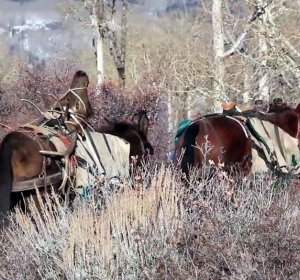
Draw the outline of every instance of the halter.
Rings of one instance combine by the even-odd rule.
[[[83,105],[84,106],[85,114],[87,111],[87,109],[85,104],[81,97],[74,91],[77,90],[87,89],[87,87],[82,87],[84,88],[76,88],[68,89],[70,90],[66,93],[70,93],[69,92],[73,94],[76,98],[78,98]]]
[[[80,87],[78,88],[71,88],[64,94],[63,95],[59,100],[61,100],[67,96],[69,94],[67,93],[72,93],[75,97],[79,99],[79,101],[83,104],[85,112],[86,114],[87,110],[86,106],[85,104],[81,97],[74,91],[79,90],[83,90],[88,88],[86,87]]]

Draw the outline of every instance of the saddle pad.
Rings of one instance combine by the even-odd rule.
[[[175,144],[177,144],[179,138],[185,131],[188,127],[193,121],[188,119],[186,119],[184,120],[179,123],[175,137]]]
[[[85,187],[93,185],[93,183],[101,175],[108,179],[115,177],[121,178],[122,177],[128,177],[130,168],[129,164],[130,144],[122,139],[118,137],[106,134],[95,132],[88,132],[91,144],[88,139],[81,139],[77,141],[77,146],[74,154],[80,159],[84,159],[84,163],[78,165],[76,173],[76,187]]]
[[[277,161],[283,172],[289,172],[295,168],[294,164],[297,163],[296,167],[299,166],[300,158],[300,152],[298,146],[298,140],[292,137],[287,133],[280,128],[276,126],[269,122],[261,120],[257,118],[249,118],[248,121],[254,130],[250,129],[251,134],[251,138],[259,147],[263,149],[268,161],[271,161],[271,155],[274,155],[274,157]],[[265,172],[269,171],[265,162],[258,154],[258,152],[254,149],[252,149],[253,162],[253,166],[252,170],[255,172]]]

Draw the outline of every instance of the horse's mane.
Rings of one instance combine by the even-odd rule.
[[[138,131],[138,128],[136,124],[131,123],[127,121],[112,121],[114,122],[109,122],[109,125],[104,125],[98,128],[97,130],[98,132],[107,133],[114,133],[114,134],[118,133],[122,134],[129,130],[133,130]]]

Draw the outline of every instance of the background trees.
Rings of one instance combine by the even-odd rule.
[[[228,100],[236,100],[238,104],[252,104],[254,99],[260,98],[267,102],[275,97],[281,97],[293,103],[299,96],[299,39],[298,24],[300,17],[299,12],[299,3],[292,0],[257,0],[239,1],[235,0],[169,1],[138,1],[112,0],[86,0],[82,1],[68,0],[59,0],[56,12],[63,16],[61,28],[52,32],[68,32],[72,34],[60,39],[57,45],[65,46],[55,51],[55,60],[73,60],[75,66],[86,70],[94,83],[100,85],[104,78],[118,80],[120,85],[124,88],[126,78],[126,92],[130,92],[132,88],[139,88],[141,96],[149,89],[160,91],[160,104],[164,104],[163,108],[168,108],[169,116],[168,120],[170,132],[174,131],[179,120],[211,111],[221,110],[221,102]],[[11,81],[9,72],[16,74],[16,63],[8,63],[16,55],[6,46],[8,31],[0,34],[6,37],[1,43],[0,47],[6,55],[0,59],[0,68],[6,81]],[[33,0],[20,5],[23,9],[29,5],[36,5]],[[51,55],[46,61],[46,69],[52,62]],[[0,22],[1,30],[6,28],[4,22]],[[67,41],[76,40],[68,45]],[[19,41],[25,40],[21,35]],[[30,40],[30,33],[26,38]]]
[[[104,45],[106,42],[106,46],[111,56],[118,75],[120,85],[124,88],[126,79],[125,72],[125,64],[127,37],[126,39],[127,29],[128,0],[111,0],[107,1],[101,0],[85,0],[81,1],[69,0],[62,3],[63,5],[63,10],[67,15],[71,14],[73,18],[87,26],[91,29],[93,34],[91,40],[92,45],[95,49],[95,55],[97,78],[97,84],[98,86],[102,84],[104,80]],[[117,14],[120,14],[118,19]]]

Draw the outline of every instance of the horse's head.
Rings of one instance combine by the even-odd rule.
[[[282,98],[274,98],[272,103],[270,105],[269,103],[269,108],[268,113],[275,113],[273,112],[277,113],[287,110],[292,109],[290,108],[289,108],[287,104],[283,102]]]
[[[131,162],[135,157],[139,164],[147,155],[153,155],[154,151],[153,147],[148,139],[148,123],[149,121],[145,111],[141,111],[139,114],[138,123],[120,122],[110,121],[107,119],[105,119],[106,125],[97,130],[98,132],[110,134],[117,136],[125,140],[130,143],[130,158]]]
[[[146,111],[139,111],[141,112],[137,115],[139,116],[138,121],[136,128],[136,133],[138,134],[144,148],[144,154],[149,155],[153,155],[154,153],[154,149],[150,143],[148,139],[148,129],[149,119],[148,119]]]
[[[274,124],[282,129],[286,132],[293,137],[298,138],[300,141],[300,103],[296,109],[291,108],[287,104],[283,102],[281,98],[275,98],[270,106],[268,113],[265,117],[266,117],[266,120]]]
[[[83,71],[79,70],[74,74],[69,90],[60,98],[59,103],[62,108],[65,112],[64,119],[72,123],[66,123],[68,130],[74,130],[72,129],[80,130],[80,125],[85,126],[86,124],[86,120],[92,113],[92,111],[88,96],[87,88],[89,83],[89,79],[87,74]]]
[[[63,106],[67,106],[68,110],[76,114],[78,114],[85,118],[86,118],[91,115],[92,111],[88,96],[87,88],[89,84],[89,79],[87,74],[83,71],[79,70],[75,74],[72,80],[71,85],[68,91],[60,98],[60,102]]]

